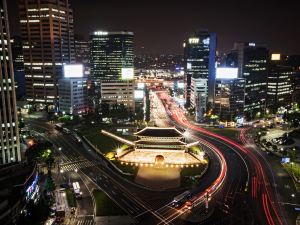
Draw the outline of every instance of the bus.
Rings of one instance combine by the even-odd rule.
[[[177,196],[175,196],[172,203],[173,203],[173,206],[178,207],[182,206],[187,200],[191,198],[191,193],[190,191],[186,191]]]
[[[81,199],[82,197],[82,192],[80,191],[80,187],[79,182],[73,182],[73,189],[75,196],[77,199]]]

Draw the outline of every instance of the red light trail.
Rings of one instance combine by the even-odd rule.
[[[252,197],[257,199],[257,194],[261,192],[262,198],[262,205],[269,225],[275,225],[272,215],[270,211],[269,204],[271,207],[272,211],[275,215],[278,224],[282,225],[283,223],[273,200],[272,199],[270,187],[268,178],[267,178],[261,162],[253,152],[228,138],[219,135],[211,132],[198,126],[191,124],[186,118],[183,110],[176,106],[167,94],[163,93],[159,95],[162,99],[166,100],[169,105],[165,108],[169,108],[171,112],[170,116],[179,124],[190,129],[212,137],[216,138],[225,142],[233,146],[240,151],[245,154],[254,167],[255,176],[253,176],[252,181]],[[246,141],[244,135],[244,131],[242,131],[241,136],[241,140]]]

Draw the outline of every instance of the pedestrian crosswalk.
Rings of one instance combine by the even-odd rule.
[[[80,161],[69,163],[62,164],[60,165],[60,169],[64,171],[65,172],[69,172],[78,170],[89,167],[93,167],[97,165],[97,163],[95,162],[93,162],[85,160],[80,160]]]
[[[78,218],[76,225],[94,225],[94,220],[91,218],[80,218],[79,220]]]

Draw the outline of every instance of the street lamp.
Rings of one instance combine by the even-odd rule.
[[[78,169],[73,170],[77,173],[78,171]]]
[[[291,194],[291,198],[292,196],[294,199],[295,195],[296,194]]]
[[[123,150],[119,148],[116,150],[118,156],[122,151]]]
[[[61,174],[65,172],[64,171],[62,168],[60,171]]]

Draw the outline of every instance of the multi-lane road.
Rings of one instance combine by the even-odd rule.
[[[186,117],[182,109],[178,107],[166,93],[162,92],[158,95],[164,104],[157,104],[164,107],[168,110],[157,110],[161,118],[172,118],[168,122],[187,130],[190,138],[201,140],[205,149],[211,160],[211,164],[206,175],[200,180],[199,185],[192,190],[193,195],[202,197],[206,190],[211,190],[212,185],[217,183],[218,191],[213,192],[212,201],[215,211],[203,224],[267,224],[271,225],[284,224],[290,224],[280,207],[283,207],[278,202],[275,188],[267,175],[265,163],[252,151],[236,142],[208,131],[190,122]],[[80,145],[69,136],[54,129],[53,125],[41,120],[29,120],[29,125],[34,128],[42,129],[46,132],[44,136],[54,143],[56,150],[60,148],[61,168],[65,173],[71,173],[77,172],[89,192],[95,186],[103,191],[132,217],[136,224],[193,224],[181,219],[183,214],[194,214],[198,212],[184,209],[177,209],[171,206],[170,202],[174,196],[184,191],[183,190],[163,191],[154,191],[146,189],[123,178],[107,161],[104,157],[98,154],[89,146],[84,143]],[[89,219],[84,217],[76,221],[78,225]],[[226,163],[226,173],[223,167]],[[224,158],[224,164],[220,158]]]
[[[221,216],[220,220],[225,220],[228,218],[228,222],[225,224],[237,224],[238,220],[235,222],[231,222],[235,218],[240,219],[244,217],[244,222],[240,221],[239,224],[245,224],[253,219],[255,224],[268,224],[272,225],[279,224],[293,224],[292,221],[295,221],[295,218],[289,218],[282,209],[282,205],[278,201],[276,188],[269,174],[270,169],[263,159],[251,149],[247,148],[242,145],[227,138],[208,131],[192,123],[186,118],[184,113],[165,92],[159,94],[160,98],[165,102],[167,109],[175,124],[188,130],[197,136],[209,141],[221,149],[225,156],[228,163],[228,174],[232,181],[227,181],[223,191],[231,193],[232,197],[228,198],[226,194],[221,195],[220,201],[221,209],[228,201],[233,205],[230,209],[225,211],[228,217],[221,214],[218,212],[213,220],[215,222],[219,214]]]
[[[60,155],[61,164],[59,169],[64,171],[64,173],[72,173],[77,172],[88,186],[91,185],[88,189],[92,190],[92,186],[95,185],[106,193],[113,200],[130,215],[135,219],[137,223],[144,224],[186,224],[178,217],[183,213],[169,205],[174,196],[184,191],[182,189],[170,191],[154,191],[143,188],[128,181],[119,175],[110,165],[106,160],[95,152],[86,144],[80,145],[73,140],[70,136],[62,133],[54,129],[53,125],[41,120],[30,120],[27,124],[33,128],[45,131],[45,137],[54,144]],[[220,173],[221,167],[215,154],[207,147],[207,151],[212,161],[208,171],[210,175],[204,176],[201,180],[201,185],[195,187],[194,193],[202,192],[214,182],[218,177]]]

